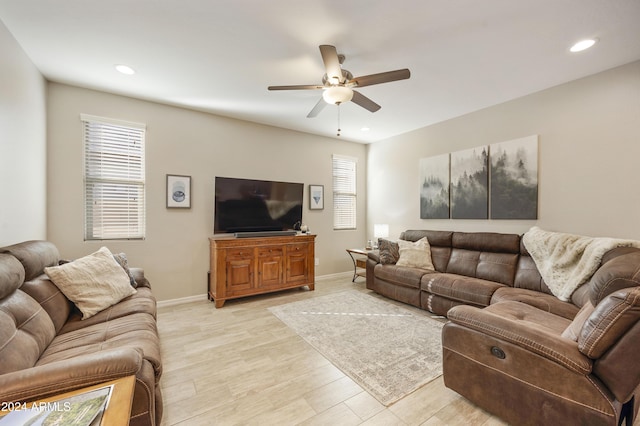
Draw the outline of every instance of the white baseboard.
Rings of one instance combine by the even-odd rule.
[[[157,307],[165,307],[177,305],[194,302],[208,299],[207,298],[207,294],[199,294],[201,295],[190,296],[182,298],[166,300],[157,302]]]
[[[203,294],[175,299],[165,300],[156,302],[159,308],[177,305],[199,301],[203,300],[207,300],[207,293]],[[319,281],[340,278],[347,278],[352,276],[354,272],[339,272],[341,273],[327,274],[329,275],[316,276],[314,280]]]

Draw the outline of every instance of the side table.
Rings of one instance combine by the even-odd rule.
[[[345,249],[353,261],[354,269],[354,274],[352,280],[353,283],[358,277],[362,277],[366,278],[366,259],[368,255],[368,253],[373,250],[362,249],[356,248],[358,249]],[[362,269],[365,269],[363,272]]]

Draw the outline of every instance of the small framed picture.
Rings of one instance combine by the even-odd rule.
[[[166,208],[191,208],[191,176],[173,175],[166,175]]]
[[[309,185],[309,201],[310,205],[309,206],[310,210],[322,210],[324,207],[324,185]]]

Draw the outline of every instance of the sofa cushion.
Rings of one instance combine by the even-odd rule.
[[[157,313],[156,306],[156,301],[151,292],[151,289],[147,287],[138,287],[136,293],[101,311],[87,319],[82,320],[82,314],[79,310],[74,310],[58,334],[62,334],[96,324],[107,322],[111,320],[135,313],[145,313],[150,315],[155,318]]]
[[[507,301],[517,301],[535,307],[539,309],[562,317],[573,321],[579,309],[574,305],[570,303],[561,301],[553,295],[536,291],[525,289],[509,287],[502,287],[495,291],[491,299],[491,304]]]
[[[0,375],[15,371],[33,367],[43,352],[54,338],[55,334],[55,329],[50,317],[35,300],[21,290],[17,290],[8,296],[0,300],[0,361]]]
[[[386,239],[381,238],[378,240],[379,256],[379,262],[382,264],[394,264],[398,261],[399,257],[399,247],[397,242]]]
[[[523,244],[521,244],[521,253],[519,257],[513,286],[517,288],[527,289],[552,294],[544,282],[532,258],[531,258]]]
[[[611,294],[599,303],[585,322],[578,338],[578,347],[581,352],[592,359],[600,358],[617,340],[640,320],[640,287],[623,289]]]
[[[83,320],[137,292],[130,284],[129,278],[123,269],[116,261],[111,253],[105,246],[96,252],[72,262],[58,266],[45,268],[45,272],[55,284],[65,295],[70,300],[78,307],[83,314]]]
[[[24,280],[25,276],[25,270],[21,263],[13,256],[9,254],[0,253],[0,300],[1,300],[10,295],[20,287]]]
[[[420,287],[421,278],[426,274],[430,274],[430,271],[424,269],[398,266],[396,265],[387,265],[377,264],[374,269],[374,274],[376,278],[380,279],[393,284],[405,287],[409,287],[419,289]]]
[[[56,336],[37,362],[38,366],[75,357],[80,355],[95,353],[102,350],[128,347],[138,350],[154,367],[155,374],[158,379],[161,374],[161,363],[159,342],[155,319],[150,315],[143,313],[136,313],[109,321],[68,332]]]
[[[45,267],[57,265],[59,261],[59,253],[57,248],[52,242],[34,240],[16,244],[2,248],[0,252],[9,253],[18,259],[23,265],[25,272],[25,280],[30,280],[42,274]]]
[[[576,315],[569,326],[566,328],[561,336],[577,342],[579,336],[584,325],[586,321],[592,313],[595,308],[589,301],[584,305]]]
[[[431,253],[429,244],[426,237],[415,242],[411,242],[402,240],[398,240],[399,252],[399,258],[395,265],[400,266],[419,268],[433,271],[434,267],[431,258]]]
[[[420,288],[424,291],[451,299],[457,301],[478,306],[488,306],[495,291],[504,286],[496,282],[461,275],[446,273],[432,273],[422,277]]]
[[[55,327],[57,334],[67,320],[74,306],[53,282],[44,274],[33,279],[26,281],[21,285],[21,290],[28,294],[42,306],[51,318]]]
[[[640,286],[640,252],[636,251],[631,253],[626,254],[616,257],[605,263],[597,270],[588,282],[590,290],[590,299],[592,304],[596,306],[608,295],[618,290],[629,287]]]

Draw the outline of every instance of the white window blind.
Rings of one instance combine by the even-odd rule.
[[[85,214],[85,240],[134,239],[144,239],[145,233],[145,125],[136,123],[123,122],[106,118],[83,115],[81,117],[84,129],[84,160]]]
[[[334,229],[338,230],[347,229],[356,229],[356,171],[357,159],[352,157],[333,155],[332,159],[333,179],[333,194],[334,216]]]

